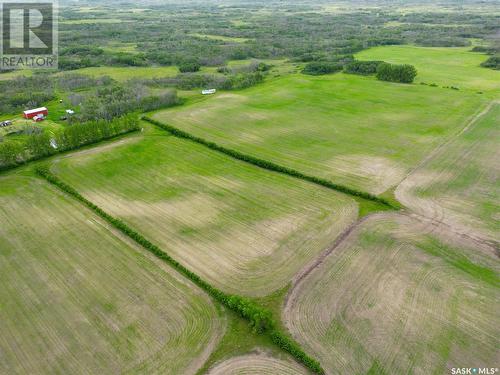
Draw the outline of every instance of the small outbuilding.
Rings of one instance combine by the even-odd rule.
[[[32,119],[37,116],[41,116],[40,115],[43,117],[48,116],[48,109],[45,107],[41,107],[39,108],[28,110],[23,112],[23,117],[26,119]]]
[[[217,90],[215,89],[207,89],[202,91],[202,95],[211,95],[215,94]]]

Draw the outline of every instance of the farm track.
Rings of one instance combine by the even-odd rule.
[[[470,120],[459,132],[447,140],[436,149],[420,164],[415,168],[400,182],[395,191],[396,199],[404,205],[409,212],[429,222],[431,226],[444,226],[457,235],[474,239],[479,243],[492,249],[500,256],[500,243],[492,232],[482,228],[481,222],[475,222],[480,218],[468,217],[470,224],[466,220],[465,212],[455,211],[447,201],[454,197],[457,193],[450,191],[437,191],[441,196],[434,199],[419,197],[414,189],[424,189],[442,178],[446,181],[446,170],[440,170],[436,177],[426,177],[430,172],[430,165],[437,160],[444,161],[449,164],[449,168],[460,166],[454,164],[454,159],[449,160],[453,155],[455,143],[466,133],[473,130],[476,125],[487,116],[500,101],[493,100]],[[474,153],[481,148],[477,142],[460,148],[461,152],[456,157],[460,157],[461,163],[474,162]],[[480,204],[472,200],[467,204]],[[479,189],[472,184],[469,189]],[[449,170],[449,173],[456,173],[456,170]],[[450,184],[454,181],[450,180]]]
[[[483,109],[479,109],[477,113],[472,116],[466,123],[464,127],[457,133],[453,135],[445,140],[438,146],[433,150],[416,166],[408,171],[404,178],[400,181],[395,190],[396,190],[413,174],[418,170],[425,166],[440,153],[449,145],[456,139],[466,132],[478,121],[485,115],[489,112],[494,105],[500,103],[500,101],[493,100],[486,105]]]
[[[292,285],[285,298],[283,305],[285,306],[288,304],[289,300],[295,289],[299,286],[302,281],[306,278],[316,269],[321,266],[324,262],[352,233],[354,231],[371,217],[376,214],[370,214],[353,223],[347,228],[344,230],[331,246],[322,253],[315,259],[307,265],[297,274],[296,274],[292,280]]]

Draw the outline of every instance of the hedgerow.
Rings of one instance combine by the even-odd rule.
[[[78,149],[78,148],[114,138],[140,129],[139,120],[138,115],[127,115],[122,117],[118,117],[110,121],[91,121],[75,125],[67,126],[60,131],[51,134],[47,132],[36,133],[25,136],[25,142],[22,144],[15,141],[5,141],[0,143],[0,171],[14,168],[32,161],[39,160],[59,153]]]
[[[217,144],[183,131],[179,129],[144,116],[142,119],[165,130],[177,137],[190,140],[203,145],[211,149],[225,154],[234,158],[268,170],[281,173],[310,182],[350,195],[379,203],[390,208],[395,208],[388,200],[369,193],[353,189],[330,181],[319,177],[307,175],[303,173],[293,169],[276,164],[272,162],[242,153],[238,151],[221,146]]]
[[[53,185],[75,198],[90,209],[107,222],[150,252],[158,258],[166,262],[191,281],[205,291],[216,300],[248,321],[255,332],[261,334],[268,334],[273,342],[279,347],[293,356],[298,361],[314,372],[320,374],[324,374],[324,370],[320,366],[319,362],[307,355],[295,341],[281,332],[277,328],[271,312],[249,299],[238,295],[229,295],[213,286],[204,280],[198,275],[191,271],[130,227],[121,220],[113,217],[98,206],[84,197],[76,190],[51,173],[47,167],[37,167],[35,170],[37,174]]]

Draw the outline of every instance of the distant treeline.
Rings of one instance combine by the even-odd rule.
[[[416,44],[432,46],[469,46],[471,37],[481,39],[494,34],[498,27],[498,18],[494,12],[487,12],[493,6],[485,1],[475,3],[478,9],[484,8],[482,12],[469,11],[459,4],[446,6],[446,12],[416,9],[402,13],[388,3],[380,2],[373,8],[345,5],[347,12],[321,12],[315,2],[281,2],[278,8],[274,2],[247,2],[241,6],[227,6],[223,13],[215,2],[191,2],[181,5],[168,2],[158,2],[154,7],[143,12],[126,12],[127,4],[111,4],[106,7],[95,7],[84,14],[96,23],[60,24],[60,67],[67,70],[90,66],[135,66],[168,65],[182,66],[185,72],[192,72],[195,66],[220,66],[229,60],[287,58],[308,62],[332,55],[349,55],[373,46],[397,44]],[[73,7],[61,8],[61,17],[68,20],[81,20],[83,14],[74,11]],[[99,19],[114,18],[119,8],[121,22],[111,23],[99,23]],[[199,34],[221,36],[221,38],[202,38]],[[117,46],[130,43],[130,49],[121,49]],[[240,24],[234,24],[233,20],[242,20]],[[244,38],[244,42],[230,38]]]
[[[71,125],[66,126],[59,131],[52,134],[45,132],[35,132],[26,136],[22,143],[15,140],[5,140],[0,143],[0,170],[4,170],[52,155],[65,151],[71,150],[130,132],[135,131],[139,129],[139,120],[137,115],[127,115],[110,121],[100,120]]]

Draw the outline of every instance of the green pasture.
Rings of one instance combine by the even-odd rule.
[[[500,97],[500,71],[484,68],[479,65],[489,57],[484,54],[470,52],[471,47],[449,48],[428,48],[412,46],[384,46],[369,49],[359,53],[355,56],[361,60],[381,60],[392,63],[413,65],[418,69],[417,83],[437,84],[439,86],[453,86],[465,91],[482,92],[489,97]]]
[[[227,292],[257,296],[263,296],[285,287],[298,271],[326,248],[357,217],[358,209],[356,202],[347,196],[279,174],[269,172],[211,151],[202,146],[172,137],[162,130],[150,128],[145,123],[145,131],[141,136],[127,138],[123,141],[61,157],[52,163],[52,171],[80,192],[87,198],[113,215],[122,219],[187,267]]]
[[[409,170],[423,160],[429,152],[451,135],[457,133],[488,100],[485,96],[474,93],[415,84],[411,85],[382,82],[370,77],[342,74],[314,77],[297,74],[292,74],[271,80],[246,90],[216,95],[207,100],[158,112],[154,118],[196,135],[246,153],[297,169],[306,173],[328,178],[339,183],[378,194],[385,192],[398,184]]]

